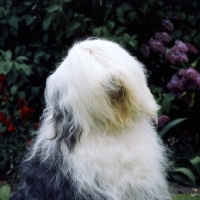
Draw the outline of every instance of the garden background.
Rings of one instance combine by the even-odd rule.
[[[0,184],[3,185],[0,189],[10,191],[9,187],[3,187],[6,182],[11,185],[18,179],[17,166],[27,146],[31,145],[33,132],[38,129],[40,121],[39,117],[44,107],[44,100],[43,96],[46,78],[56,67],[75,41],[91,37],[103,37],[118,42],[141,61],[147,67],[149,78],[149,86],[161,108],[158,121],[158,132],[170,150],[170,169],[168,179],[174,183],[179,183],[193,187],[199,186],[200,182],[200,65],[200,0],[81,0],[0,0]]]

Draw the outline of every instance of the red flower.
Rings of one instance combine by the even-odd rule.
[[[2,101],[6,101],[10,98],[6,95],[2,96]]]
[[[20,108],[27,104],[27,101],[24,99],[19,99],[18,102]]]
[[[6,87],[6,77],[2,75],[0,77],[0,94],[3,94],[4,90]]]
[[[34,125],[34,129],[37,130],[39,127],[39,123],[35,123]]]
[[[33,108],[29,108],[25,105],[27,105],[27,101],[24,99],[19,99],[18,103],[20,108],[19,112],[20,114],[21,119],[23,122],[27,122],[28,120],[29,119],[30,119],[35,111]]]
[[[10,120],[6,117],[5,117],[3,112],[0,112],[0,121],[8,127],[7,131],[8,129],[8,132],[15,132],[16,130],[15,126],[14,126]]]
[[[6,76],[2,75],[0,75],[0,83],[6,83]]]
[[[16,130],[16,129],[12,123],[8,126],[8,132],[15,132]]]
[[[3,121],[4,119],[4,113],[2,112],[0,112],[0,121]]]
[[[13,123],[7,118],[5,118],[4,121],[3,121],[6,126],[9,126]]]
[[[25,122],[32,117],[33,113],[34,113],[34,109],[33,108],[29,108],[25,106],[22,106],[19,111],[20,112],[20,116],[22,121]]]
[[[26,137],[25,140],[28,146],[30,146],[32,142],[31,138],[30,137]]]

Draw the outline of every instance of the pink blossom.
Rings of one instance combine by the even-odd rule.
[[[162,21],[162,25],[165,30],[172,32],[174,30],[174,26],[169,19],[165,19]]]
[[[160,41],[152,38],[150,38],[149,43],[153,51],[154,49],[155,52],[159,52],[163,54],[165,53],[165,48],[164,44]]]
[[[176,45],[172,48],[175,50],[182,51],[180,52],[187,53],[188,52],[188,48],[186,44],[180,40],[176,40],[175,43]]]
[[[171,38],[168,33],[164,32],[157,32],[155,33],[155,37],[158,41],[159,40],[163,42],[170,42],[171,40]]]
[[[186,43],[189,53],[190,52],[194,54],[197,54],[197,49],[191,44],[190,43]]]
[[[167,88],[172,92],[178,97],[181,95],[184,90],[185,81],[186,80],[181,78],[176,74],[174,74],[171,79],[169,83],[167,84]]]
[[[174,64],[178,61],[179,62],[188,62],[188,58],[186,54],[178,50],[172,48],[165,56],[167,60],[173,64]]]
[[[170,120],[170,117],[166,115],[161,115],[158,119],[158,126],[159,128],[163,128]]]
[[[140,49],[141,53],[145,56],[143,57],[147,57],[145,58],[149,57],[150,52],[150,48],[149,45],[145,44],[142,44],[142,47]]]

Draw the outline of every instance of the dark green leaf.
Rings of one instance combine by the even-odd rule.
[[[13,64],[12,62],[5,62],[3,68],[2,69],[2,73],[5,75],[7,75],[12,68]]]
[[[129,16],[130,20],[133,22],[137,17],[137,13],[135,11],[131,11],[128,16]]]
[[[196,19],[193,15],[189,15],[188,18],[188,22],[192,25],[196,24]]]
[[[5,60],[9,62],[10,61],[11,61],[12,56],[12,52],[9,50],[8,49],[5,53]]]
[[[18,87],[16,86],[12,86],[11,89],[11,94],[14,94],[12,95],[16,94],[16,93],[18,89]]]
[[[47,13],[56,12],[54,11],[59,11],[61,7],[59,5],[53,4],[55,5],[51,5],[51,6],[47,8]]]
[[[8,24],[17,29],[18,29],[18,20],[16,16],[11,16],[8,20]]]
[[[196,67],[199,60],[200,60],[200,55],[191,65],[192,67]]]
[[[183,41],[186,42],[190,43],[191,42],[191,38],[190,35],[187,35],[183,36]]]
[[[128,11],[134,9],[130,6],[131,5],[127,3],[123,3],[120,7],[120,9],[122,9],[124,11]]]
[[[47,34],[43,36],[43,41],[45,44],[48,40],[48,35]]]
[[[185,20],[186,16],[187,15],[183,12],[182,11],[179,15],[180,20],[183,20],[181,21]]]
[[[18,55],[20,50],[20,47],[18,46],[16,46],[14,52],[15,50],[15,54]]]
[[[34,58],[40,57],[44,55],[44,51],[38,50],[35,52],[35,54]]]
[[[51,21],[54,17],[54,15],[52,14],[47,14],[43,22],[43,30],[45,31],[49,28]]]
[[[143,3],[142,8],[140,10],[141,12],[145,14],[145,13],[149,12],[150,8],[148,4],[147,3]]]
[[[32,5],[33,2],[29,1],[28,1],[24,2],[25,7],[26,6],[28,6]]]
[[[194,158],[190,159],[190,163],[191,163],[198,173],[200,176],[200,156],[195,156]]]
[[[186,120],[188,118],[178,118],[180,119],[176,119],[168,123],[159,133],[159,134],[162,138],[166,133],[167,132],[172,128],[178,124]]]
[[[14,64],[14,68],[18,70],[20,69],[20,66],[18,62],[17,62],[12,63]]]
[[[0,74],[3,74],[5,62],[4,61],[0,61]]]
[[[37,6],[38,5],[34,5],[31,9],[32,10],[34,10]]]
[[[9,29],[10,33],[14,35],[15,36],[19,35],[18,34],[17,29],[13,28],[15,27],[10,27]]]
[[[112,31],[113,27],[114,29],[115,23],[111,21],[110,21],[108,21],[106,26],[109,31]]]
[[[6,131],[7,127],[0,122],[0,132],[2,133]],[[0,197],[0,199],[1,199],[1,198]]]
[[[11,189],[10,185],[6,184],[7,185],[1,185],[0,188],[0,199],[3,200],[9,200],[11,191]]]
[[[23,90],[22,92],[18,92],[19,99],[20,98],[26,98],[26,94]]]
[[[44,56],[45,61],[46,61],[50,58],[50,54],[46,53]]]
[[[97,37],[101,35],[101,27],[97,27],[99,28],[95,28],[92,33],[92,35]]]
[[[32,90],[32,94],[37,95],[38,94],[40,90],[39,87],[32,87],[31,92]]]
[[[17,61],[24,61],[28,60],[28,58],[24,56],[18,56],[17,59]]]
[[[194,42],[199,48],[200,46],[200,34],[198,34],[198,35],[194,37]]]
[[[185,184],[193,185],[194,186],[196,185],[196,181],[195,177],[193,173],[190,169],[182,167],[183,168],[177,168],[173,171],[177,174],[173,175],[173,176],[175,179]]]
[[[31,69],[28,65],[24,64],[20,64],[20,69],[22,69],[23,70],[25,74],[29,76],[31,72]]]
[[[27,15],[25,19],[26,25],[28,26],[33,23],[33,22],[35,19],[33,16]]]
[[[74,22],[67,27],[67,31],[69,31],[70,32],[75,30],[80,27],[80,23],[78,22]]]
[[[118,19],[120,22],[124,22],[123,15],[124,12],[122,8],[120,6],[119,9],[118,7],[116,11]]]
[[[154,4],[155,0],[148,0],[148,1],[150,5]]]
[[[137,40],[132,39],[132,40],[129,41],[129,44],[132,48],[137,49],[138,45]]]
[[[115,32],[115,36],[116,34],[117,36],[123,33],[127,28],[128,27],[121,26],[120,27],[119,26]]]
[[[181,30],[176,30],[171,34],[171,38],[174,39],[179,39],[180,38],[182,33]]]

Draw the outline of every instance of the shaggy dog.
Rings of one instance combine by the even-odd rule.
[[[15,200],[167,200],[171,199],[165,177],[165,172],[167,165],[164,147],[155,130],[152,119],[157,120],[158,106],[147,85],[145,70],[142,64],[133,57],[119,45],[110,41],[99,39],[89,39],[77,43],[69,50],[68,55],[47,81],[45,94],[46,106],[43,113],[41,125],[34,143],[21,166],[21,180],[18,191],[10,199]]]

